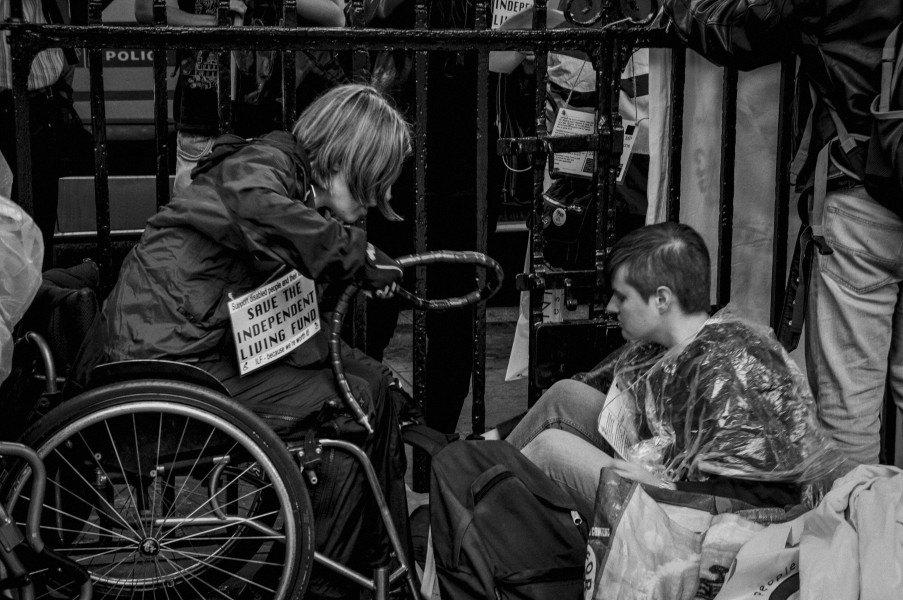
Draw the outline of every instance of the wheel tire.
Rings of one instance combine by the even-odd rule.
[[[227,598],[290,600],[302,598],[310,576],[314,539],[312,507],[298,468],[281,441],[256,415],[220,394],[198,385],[158,380],[138,380],[98,387],[62,404],[27,431],[22,441],[36,450],[47,468],[48,478],[41,529],[48,547],[86,567],[93,581],[95,598]],[[6,504],[21,523],[30,492],[30,469],[20,464],[6,472],[0,486]]]

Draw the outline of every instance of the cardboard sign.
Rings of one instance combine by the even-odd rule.
[[[492,20],[491,29],[497,29],[507,20],[514,15],[524,11],[533,7],[533,0],[493,0],[492,5]],[[532,12],[529,14],[532,16]]]
[[[593,133],[595,116],[593,111],[588,112],[576,109],[562,108],[558,111],[551,133],[552,136],[563,136],[584,135]],[[554,154],[554,172],[590,178],[592,177],[594,152],[569,152]]]
[[[300,274],[296,269],[281,278],[267,283],[259,288],[229,302],[230,317],[240,372],[242,376],[281,358],[309,339],[320,330],[320,320],[314,282]]]

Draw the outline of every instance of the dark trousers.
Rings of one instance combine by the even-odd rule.
[[[43,270],[53,267],[53,235],[56,229],[59,179],[62,156],[60,149],[59,132],[61,128],[61,115],[55,101],[42,91],[29,93],[31,148],[33,219],[41,230],[45,248]],[[11,90],[0,91],[0,150],[14,173],[12,200],[18,201],[18,183],[17,160],[19,143],[16,137],[16,118]]]
[[[345,347],[344,362],[349,383],[356,398],[369,417],[375,433],[370,438],[344,408],[330,365],[326,362],[306,367],[296,367],[284,361],[239,378],[232,357],[215,362],[198,364],[223,382],[235,399],[258,414],[284,439],[300,439],[312,428],[317,430],[319,437],[348,440],[360,446],[370,458],[402,541],[410,540],[407,529],[407,504],[404,485],[405,455],[398,425],[399,404],[388,387],[388,371],[384,366],[355,349]],[[316,550],[367,575],[374,567],[388,564],[389,546],[376,504],[359,463],[342,450],[330,449],[324,453],[318,469],[318,484],[309,487],[315,519]],[[315,564],[309,588],[310,598],[357,598],[358,587],[323,567]],[[325,405],[332,399],[338,400],[341,408],[331,409]]]

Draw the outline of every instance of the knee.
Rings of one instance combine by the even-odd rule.
[[[532,410],[541,411],[549,415],[559,415],[566,410],[572,409],[575,403],[589,395],[596,396],[599,392],[585,384],[571,379],[564,379],[556,382],[541,396]]]

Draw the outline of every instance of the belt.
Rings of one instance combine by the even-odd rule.
[[[45,101],[53,98],[54,94],[52,86],[48,86],[41,88],[27,91],[26,94],[27,101]],[[0,98],[4,101],[13,102],[13,94],[11,89],[0,90]]]

